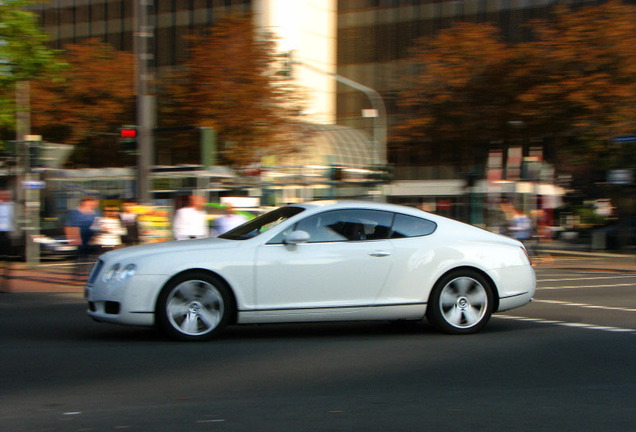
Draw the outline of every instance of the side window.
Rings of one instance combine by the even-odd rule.
[[[309,243],[323,242],[356,241],[388,239],[393,217],[392,213],[380,211],[351,209],[347,210],[330,211],[311,216],[299,222],[294,229],[306,231],[310,234],[310,238]]]
[[[310,236],[308,243],[327,242],[346,241],[346,237],[341,234],[338,229],[335,229],[339,219],[338,214],[340,212],[327,212],[311,216],[301,221],[296,225],[295,229],[306,231]]]
[[[437,226],[435,223],[428,220],[417,217],[400,214],[396,214],[391,238],[395,238],[416,237],[429,235],[433,233]]]

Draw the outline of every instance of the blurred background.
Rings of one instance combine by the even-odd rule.
[[[33,261],[49,254],[73,253],[63,236],[65,215],[87,194],[99,198],[101,209],[134,201],[133,211],[140,217],[142,242],[170,240],[171,217],[190,194],[204,195],[211,221],[227,205],[253,216],[271,207],[315,199],[356,198],[407,204],[505,234],[515,209],[532,218],[534,239],[580,250],[633,251],[636,244],[634,173],[636,166],[636,1],[546,0],[521,1],[509,0],[402,1],[380,0],[54,0],[48,2],[6,1],[0,3],[0,187],[5,197],[0,205],[11,208],[11,225],[7,224],[15,253]]]

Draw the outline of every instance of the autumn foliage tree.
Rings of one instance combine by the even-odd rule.
[[[573,11],[563,5],[557,8],[551,20],[534,24],[534,30],[537,40],[528,46],[534,53],[534,60],[529,72],[539,77],[534,79],[534,85],[518,96],[523,108],[523,114],[543,131],[581,136],[589,136],[607,139],[625,132],[636,130],[636,32],[636,6],[624,4],[618,1],[611,1],[600,6],[583,8]]]
[[[616,136],[636,133],[636,6],[611,1],[599,6],[583,8],[574,11],[562,6],[556,9],[553,19],[546,22],[537,23],[534,27],[537,40],[530,45],[535,60],[530,66],[526,75],[534,77],[533,84],[518,96],[521,112],[527,124],[539,135],[561,137],[555,141],[559,145],[555,152],[556,163],[579,178],[605,180],[605,171],[610,168],[626,168],[629,161],[623,160],[619,167],[613,155],[617,149],[612,148],[611,139]]]
[[[222,162],[236,166],[244,166],[259,161],[264,155],[289,150],[289,145],[280,137],[296,110],[291,91],[276,74],[275,64],[277,59],[272,40],[256,29],[250,17],[230,16],[214,24],[205,35],[192,36],[189,40],[189,56],[182,69],[164,80],[160,118],[160,127],[201,126],[214,128],[218,134],[219,148]],[[196,153],[196,141],[190,140],[171,140],[172,151]]]
[[[127,156],[119,152],[117,130],[124,124],[134,124],[134,109],[133,56],[129,53],[117,51],[109,45],[93,38],[80,44],[66,46],[63,58],[68,65],[59,78],[54,80],[42,80],[32,83],[32,128],[35,133],[40,133],[45,141],[72,144],[76,146],[72,158],[75,166],[115,166],[124,164]]]
[[[511,118],[510,107],[514,102],[514,92],[501,81],[507,78],[506,69],[512,61],[511,50],[500,40],[498,28],[487,24],[462,23],[441,33],[435,38],[420,41],[411,60],[412,66],[403,81],[406,85],[398,104],[404,116],[403,121],[394,128],[393,142],[416,145],[428,142],[433,146],[452,146],[453,150],[465,152],[477,142],[481,142],[501,136],[506,124]]]
[[[461,151],[471,151],[476,147],[487,148],[491,141],[506,141],[514,134],[522,133],[526,139],[552,137],[554,145],[549,151],[554,154],[568,156],[566,170],[576,165],[598,166],[599,157],[607,152],[607,144],[613,136],[636,132],[636,7],[619,1],[610,1],[600,5],[573,9],[563,6],[555,8],[548,20],[529,23],[534,39],[517,45],[504,42],[496,28],[488,24],[463,23],[419,42],[411,59],[411,68],[418,71],[402,92],[399,104],[403,119],[394,130],[394,142],[405,146],[438,145],[451,141]],[[523,132],[511,130],[510,124],[524,124]]]

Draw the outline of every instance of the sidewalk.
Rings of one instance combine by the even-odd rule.
[[[81,293],[89,274],[81,276],[74,275],[74,262],[66,262],[42,263],[31,268],[22,262],[11,262],[6,270],[0,272],[0,293],[13,292],[60,292]]]
[[[8,275],[3,279],[0,271],[0,280],[3,284],[0,288],[0,292],[35,292],[82,293],[88,274],[80,277],[74,275],[74,262],[59,262],[43,263],[31,268],[21,262],[11,262]],[[559,250],[542,247],[537,250],[537,256],[533,257],[533,264],[536,269],[564,269],[590,271],[605,271],[636,272],[636,254],[624,254],[596,253],[567,250]]]

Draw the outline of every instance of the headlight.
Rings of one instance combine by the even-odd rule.
[[[136,264],[129,264],[122,268],[120,264],[116,263],[109,268],[104,274],[102,279],[106,283],[110,282],[114,278],[123,281],[133,276],[136,272]]]
[[[103,277],[103,281],[107,283],[108,282],[116,275],[120,268],[120,264],[118,263],[112,266],[104,273]]]
[[[123,281],[135,275],[136,271],[136,265],[134,264],[129,264],[121,270],[117,275],[117,278]]]

